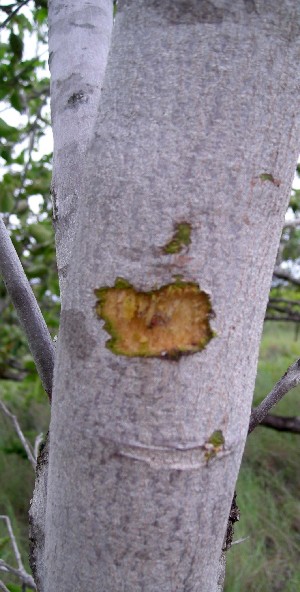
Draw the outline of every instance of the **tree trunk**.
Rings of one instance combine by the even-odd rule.
[[[119,3],[100,105],[86,160],[81,172],[77,233],[72,247],[66,284],[55,368],[46,520],[45,591],[166,592],[215,592],[218,588],[218,566],[232,497],[248,429],[260,336],[278,243],[299,148],[298,64],[300,48],[300,4],[295,0],[258,2],[244,1],[123,0]]]

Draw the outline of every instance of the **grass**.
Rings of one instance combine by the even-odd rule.
[[[0,514],[9,515],[25,567],[29,570],[28,553],[28,511],[34,485],[34,472],[21,445],[10,420],[0,412],[0,471],[1,479],[0,502]],[[46,433],[49,420],[49,407],[45,394],[41,394],[41,388],[35,384],[37,380],[34,379],[30,382],[17,383],[9,381],[1,381],[1,398],[11,412],[15,414],[27,439],[33,444],[36,436],[42,431]],[[0,520],[0,558],[16,567],[16,562],[4,520]],[[15,580],[11,576],[6,578],[2,573],[1,578],[7,583]]]
[[[227,571],[225,592],[298,592],[300,588],[300,502],[299,498],[300,486],[299,455],[300,435],[277,432],[263,427],[258,427],[248,439],[237,485],[237,500],[241,513],[240,521],[235,529],[235,540],[249,536],[245,542],[233,546],[227,556]],[[292,362],[299,357],[299,341],[295,340],[294,328],[285,324],[268,322],[265,326],[261,347],[254,401],[257,405],[271,389]],[[275,408],[274,413],[285,415],[299,415],[299,399],[300,391],[299,387],[289,393]]]

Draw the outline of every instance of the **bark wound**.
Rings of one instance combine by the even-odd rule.
[[[106,345],[113,353],[133,357],[161,357],[167,359],[177,359],[182,355],[192,354],[202,350],[214,335],[209,322],[212,315],[212,310],[209,296],[196,283],[179,281],[163,286],[159,289],[148,292],[137,291],[134,287],[125,280],[118,278],[113,288],[105,287],[94,290],[97,297],[96,310],[99,317],[105,321],[104,328],[111,336]]]
[[[67,102],[67,103],[69,107],[73,107],[77,106],[78,103],[87,102],[88,100],[88,98],[83,90],[80,90],[80,91],[73,93],[69,98]]]

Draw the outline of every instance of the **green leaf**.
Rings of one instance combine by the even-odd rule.
[[[4,537],[0,538],[0,552],[2,552],[5,547],[6,547],[9,542],[10,544],[10,539],[7,535],[7,537]]]
[[[44,0],[39,0],[39,2],[36,2],[36,6],[39,6],[35,12],[35,19],[40,25],[46,22],[47,18],[47,2]]]
[[[12,126],[11,126],[4,121],[4,119],[0,118],[0,137],[3,137],[12,141],[18,141],[20,137],[20,130]]]
[[[11,94],[10,99],[11,105],[18,111],[21,113],[23,112],[26,106],[25,102],[21,94],[16,91],[15,91]]]
[[[23,48],[24,46],[23,41],[21,37],[12,32],[11,33],[9,37],[9,44],[12,51],[16,59],[21,60],[22,58],[23,52]]]
[[[39,264],[26,268],[26,274],[28,278],[36,278],[47,275],[48,271],[48,267],[46,265],[42,264],[37,265]]]
[[[52,231],[49,225],[46,226],[45,224],[41,223],[37,223],[29,225],[29,231],[32,236],[38,243],[42,243],[48,241],[52,236]]]
[[[14,206],[14,200],[13,196],[8,193],[5,193],[1,194],[0,192],[0,211],[3,213],[8,213],[12,211]]]
[[[9,147],[7,146],[0,148],[0,157],[4,159],[7,163],[7,164],[11,164],[13,160],[11,155],[11,151]]]

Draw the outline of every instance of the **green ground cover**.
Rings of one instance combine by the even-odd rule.
[[[245,537],[249,537],[245,542],[233,546],[227,556],[227,572],[225,592],[300,592],[300,484],[299,455],[300,435],[279,432],[259,426],[248,439],[237,485],[237,499],[241,514],[240,520],[235,529],[235,540]],[[271,389],[292,362],[300,356],[300,340],[296,339],[294,326],[281,323],[266,322],[261,346],[254,403],[258,404]],[[299,408],[300,387],[289,393],[274,409],[274,413],[284,415],[300,415]]]

